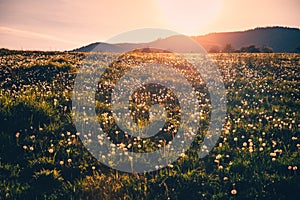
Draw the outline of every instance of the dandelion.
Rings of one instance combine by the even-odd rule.
[[[259,151],[263,151],[264,149],[265,148],[261,147],[260,146]]]
[[[231,190],[231,194],[234,195],[238,194],[237,193],[237,191],[238,190],[235,189]]]
[[[186,155],[185,153],[181,153],[180,156],[184,158]]]
[[[292,170],[293,168],[293,171],[296,171],[298,169],[297,166],[293,166]]]
[[[51,154],[54,152],[53,148],[52,148],[47,151]]]
[[[30,146],[29,150],[32,151],[34,150],[34,147],[32,146]]]
[[[64,163],[64,161],[62,160],[58,163],[61,165],[65,164]]]
[[[222,156],[221,154],[218,154],[216,157],[217,160],[220,160]]]
[[[171,164],[168,164],[169,169],[170,168],[171,168],[175,167]]]
[[[73,160],[69,158],[67,161],[69,163],[73,162],[71,161]]]
[[[276,153],[275,152],[271,152],[273,153],[270,153],[271,158],[272,157],[276,157]]]
[[[292,139],[294,141],[298,139],[297,137],[293,136]]]

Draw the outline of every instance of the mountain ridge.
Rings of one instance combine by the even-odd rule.
[[[188,36],[186,37],[191,38],[199,44],[208,52],[214,49],[221,52],[224,47],[229,44],[236,50],[252,45],[260,48],[265,47],[270,47],[275,52],[300,53],[300,29],[296,28],[276,26],[271,27],[259,27],[243,31],[223,32],[216,32],[198,36]],[[181,53],[186,53],[197,52],[200,46],[189,42],[185,42],[186,36],[178,35],[174,35],[165,38],[161,38],[147,43],[119,43],[113,44],[102,42],[91,43],[91,44],[72,50],[76,52],[124,52],[133,50],[139,48],[154,48]]]

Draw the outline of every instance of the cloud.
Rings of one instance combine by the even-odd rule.
[[[73,41],[62,39],[51,35],[40,33],[30,31],[26,30],[24,30],[13,28],[2,26],[0,26],[0,34],[6,34],[13,35],[19,37],[36,38],[44,39],[49,40],[66,43],[71,44],[79,44]]]

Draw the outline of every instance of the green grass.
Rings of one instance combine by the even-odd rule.
[[[86,55],[77,53],[41,52],[21,52],[3,52],[0,57],[0,180],[0,199],[194,199],[297,199],[300,195],[299,177],[300,157],[300,100],[299,96],[300,80],[300,54],[216,54],[212,55],[223,77],[227,93],[227,118],[220,139],[208,156],[199,160],[196,153],[197,142],[201,144],[201,133],[191,149],[186,152],[185,156],[163,169],[151,173],[137,174],[124,173],[108,168],[92,157],[81,142],[72,121],[71,108],[72,89],[77,70]],[[125,141],[124,137],[118,139],[132,144],[131,150],[136,150],[141,140]],[[147,145],[155,147],[160,141],[147,141]],[[97,103],[99,109],[108,109],[105,103]],[[205,116],[202,126],[207,126],[209,117]]]

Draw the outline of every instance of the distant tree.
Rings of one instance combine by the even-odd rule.
[[[214,46],[210,48],[209,53],[217,53],[221,52],[220,48],[218,46]]]
[[[228,53],[232,53],[236,51],[235,50],[232,46],[231,44],[226,44],[223,49],[222,52]]]
[[[1,48],[0,51],[0,56],[8,55],[12,52],[10,50],[5,48]]]
[[[257,53],[261,52],[259,48],[258,48],[254,45],[249,45],[251,46],[243,47],[241,48],[240,51],[241,52],[253,53]]]
[[[273,53],[273,49],[271,47],[267,46],[264,46],[260,48],[260,51],[263,53]]]

